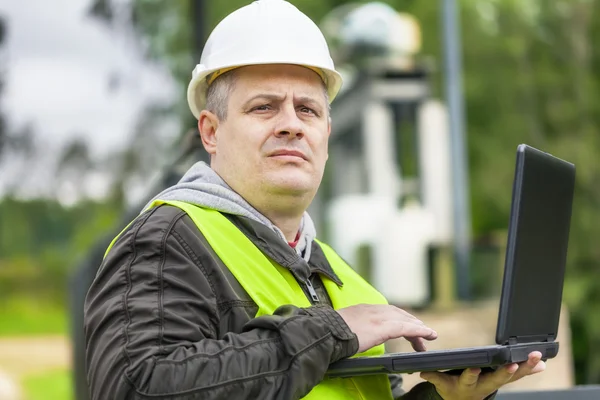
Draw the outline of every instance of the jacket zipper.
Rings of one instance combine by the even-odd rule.
[[[310,278],[308,278],[305,282],[306,285],[309,293],[314,303],[318,303],[321,301],[320,300],[310,280]]]

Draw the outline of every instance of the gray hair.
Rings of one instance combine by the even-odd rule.
[[[235,70],[231,70],[217,77],[207,88],[205,109],[216,115],[219,120],[224,121],[227,119],[229,98],[235,87],[237,79],[237,75]],[[323,81],[323,90],[326,103],[328,119],[331,120],[330,113],[331,108],[330,106],[329,97],[325,83]]]
[[[224,121],[227,117],[229,98],[235,87],[237,79],[236,70],[231,70],[217,77],[211,85],[207,88],[205,109],[216,115],[219,120]]]

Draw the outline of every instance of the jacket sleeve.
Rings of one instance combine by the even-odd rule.
[[[400,400],[444,400],[437,392],[434,385],[428,382],[422,382],[413,387],[410,391],[404,394],[400,397],[395,399]]]
[[[303,397],[322,380],[329,363],[354,354],[358,348],[358,341],[340,316],[330,307],[299,308],[292,306],[282,306],[272,315],[253,319],[238,333],[219,333],[218,301],[211,279],[211,271],[205,269],[188,243],[171,229],[174,222],[149,223],[151,212],[139,217],[117,241],[105,259],[88,293],[85,304],[86,366],[92,399],[134,399],[167,398],[171,400],[188,399],[231,399],[246,398],[269,399],[297,399]]]

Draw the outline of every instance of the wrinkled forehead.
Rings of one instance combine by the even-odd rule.
[[[282,64],[274,64],[272,65],[257,65],[241,67],[235,70],[236,80],[236,88],[240,95],[246,95],[251,96],[258,92],[281,93],[279,94],[291,93],[295,96],[311,97],[315,97],[315,100],[321,100],[325,101],[323,95],[326,91],[326,87],[324,81],[318,73],[311,69],[303,66]]]

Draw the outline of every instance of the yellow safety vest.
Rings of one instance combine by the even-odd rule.
[[[185,202],[156,200],[150,207],[166,204],[180,208],[188,214],[205,237],[212,248],[257,305],[258,311],[256,316],[272,314],[280,305],[290,304],[299,307],[311,307],[310,303],[299,284],[290,272],[267,257],[236,227],[218,211],[199,207]],[[344,284],[340,287],[325,276],[321,276],[325,288],[331,300],[334,310],[361,303],[376,304],[387,304],[386,299],[350,267],[331,247],[319,242],[322,249],[332,268]],[[346,378],[327,378],[312,389],[304,399],[314,400],[357,399],[392,399],[390,383],[386,374]],[[355,356],[378,355],[384,354],[384,345],[379,345]]]

